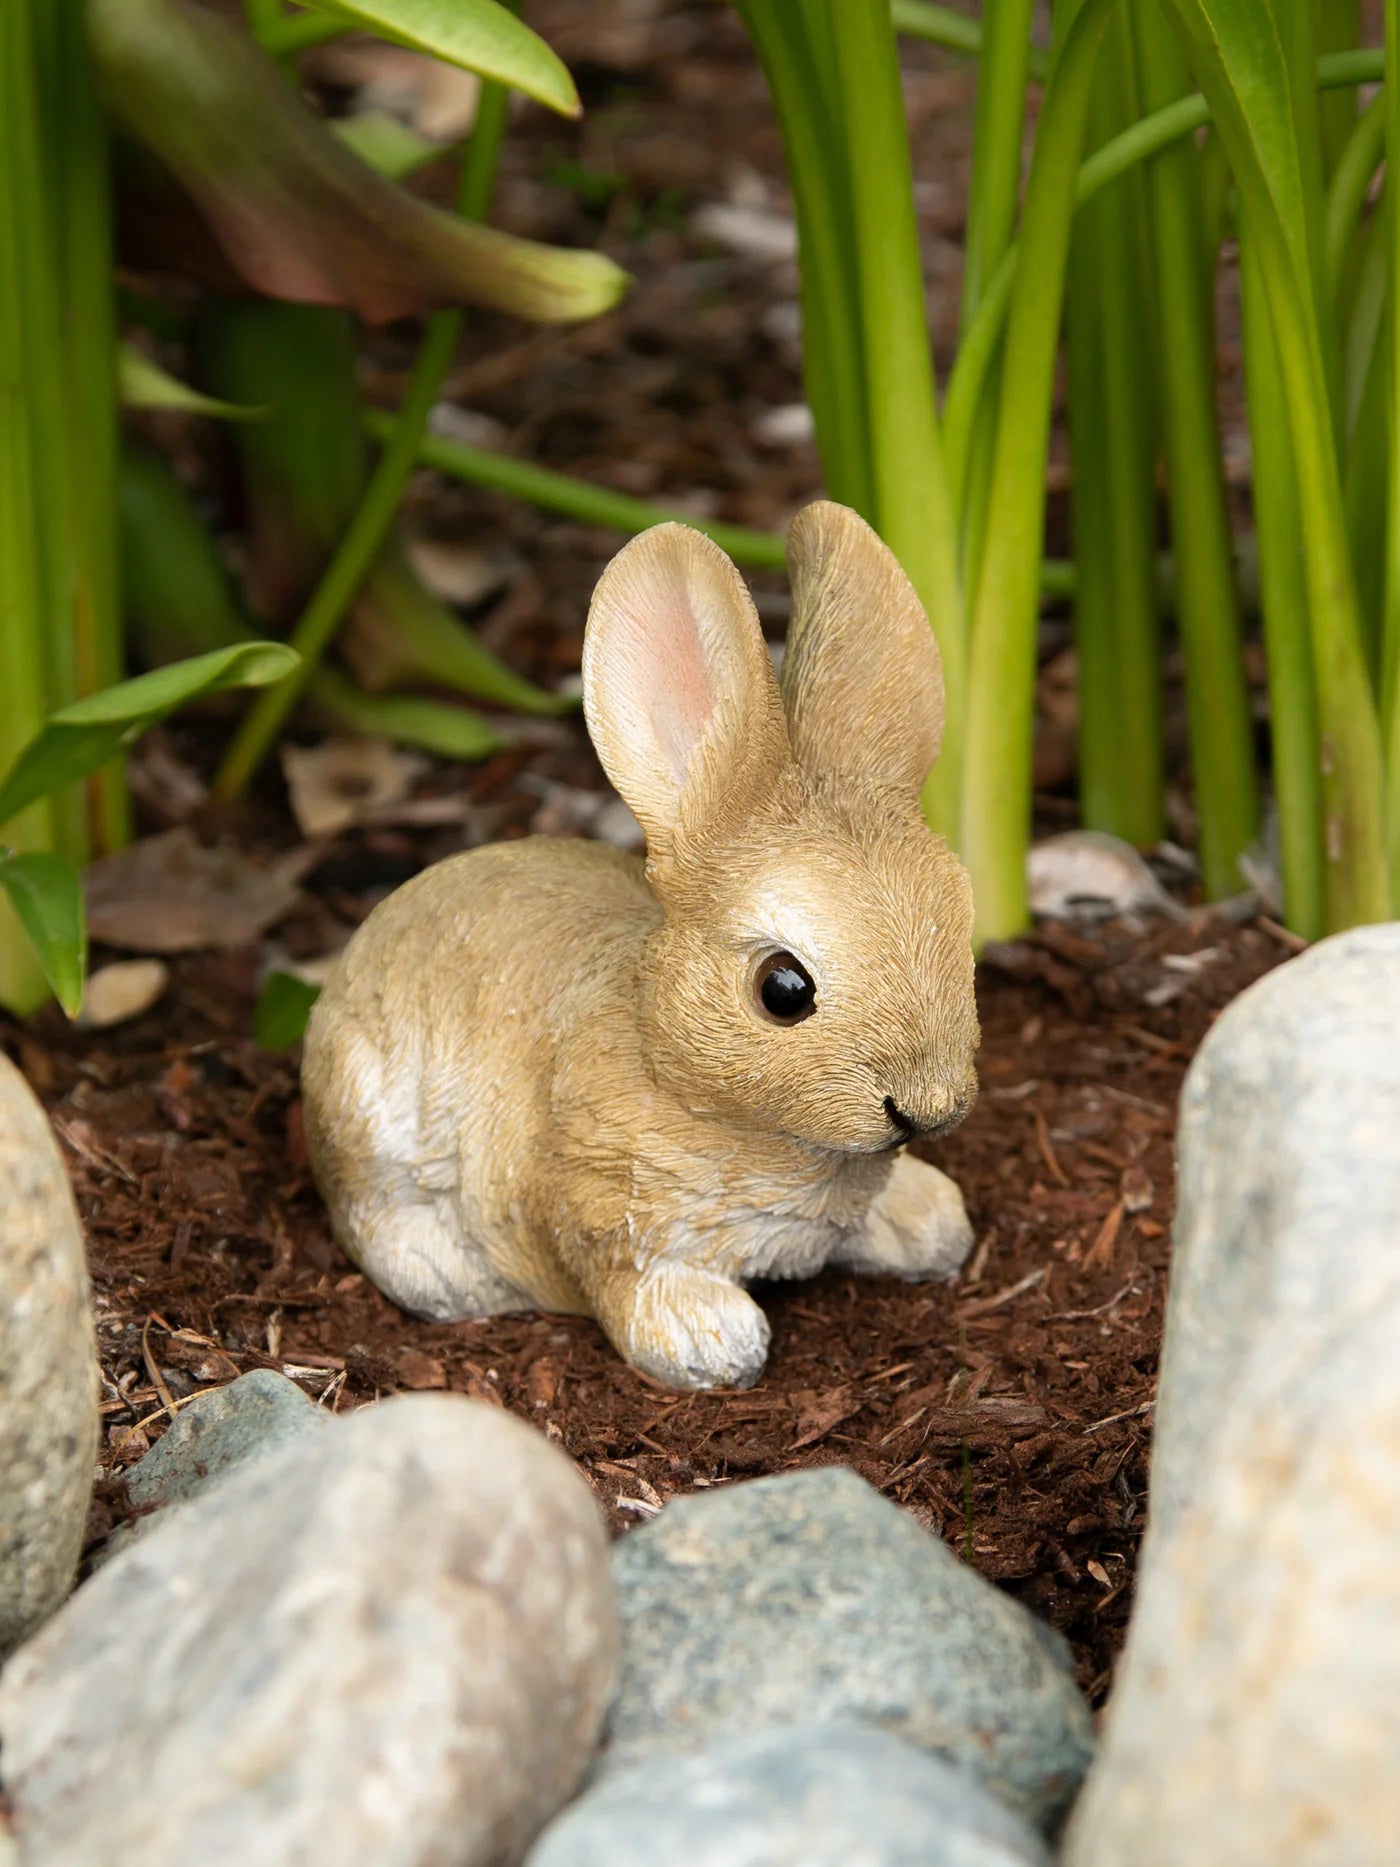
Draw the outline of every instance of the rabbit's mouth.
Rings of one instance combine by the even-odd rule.
[[[898,1132],[878,1152],[894,1151],[916,1138],[933,1139],[952,1131],[966,1118],[971,1100],[960,1105],[943,1118],[931,1124],[922,1124],[902,1111],[891,1096],[886,1095],[883,1106],[886,1116]]]
[[[886,1095],[883,1106],[885,1114],[898,1132],[880,1151],[893,1151],[905,1145],[913,1139],[918,1126],[897,1107],[892,1096]]]

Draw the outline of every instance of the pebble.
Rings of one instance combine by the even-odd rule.
[[[1222,1015],[1192,1066],[1183,1096],[1179,1137],[1180,1191],[1150,1498],[1136,1608],[1098,1760],[1074,1817],[1066,1858],[1071,1867],[1161,1867],[1205,1859],[1214,1867],[1391,1867],[1400,1834],[1400,1195],[1400,925],[1360,929],[1324,942],[1257,983]]]
[[[553,1822],[529,1857],[528,1867],[654,1867],[657,1862],[685,1862],[687,1867],[940,1867],[1049,1867],[1049,1857],[1035,1831],[952,1766],[882,1732],[853,1725],[828,1724],[773,1729],[722,1741],[690,1756],[661,1757],[606,1777]]]
[[[0,1051],[0,1416],[5,1424],[0,1444],[0,1659],[56,1610],[73,1583],[81,1547],[98,1448],[98,1376],[82,1233],[64,1162],[45,1114],[21,1075]]]
[[[26,1867],[148,1867],[189,1860],[206,1867],[301,1867],[315,1859],[346,1867],[466,1867],[515,1861],[576,1786],[597,1742],[613,1678],[617,1628],[606,1538],[594,1500],[564,1454],[498,1409],[453,1396],[414,1394],[355,1412],[247,1464],[183,1505],[93,1577],[0,1674],[0,1740],[5,1786]]]
[[[1062,1815],[1090,1759],[1090,1720],[1061,1638],[956,1558],[917,1522],[844,1467],[822,1467],[720,1488],[678,1500],[615,1545],[614,1565],[623,1622],[622,1676],[602,1764],[605,1771],[747,1732],[809,1721],[871,1724],[945,1759],[1036,1825],[1049,1830]]]
[[[181,1504],[240,1466],[330,1422],[331,1416],[315,1404],[291,1379],[271,1369],[258,1369],[201,1394],[181,1407],[161,1438],[124,1475],[129,1499],[137,1513],[119,1526],[90,1561],[100,1567],[161,1522],[164,1508]]]

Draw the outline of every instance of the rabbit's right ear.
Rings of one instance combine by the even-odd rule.
[[[582,660],[584,710],[590,735],[609,779],[636,816],[647,837],[649,858],[664,860],[681,831],[704,828],[726,800],[746,801],[771,782],[791,760],[785,717],[773,667],[747,587],[724,552],[704,535],[680,523],[664,523],[645,531],[622,549],[603,573],[590,606]]]

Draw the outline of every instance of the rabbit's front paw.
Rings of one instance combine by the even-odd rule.
[[[635,1367],[673,1388],[751,1387],[765,1365],[770,1339],[769,1321],[754,1300],[738,1285],[685,1264],[659,1263],[642,1272],[613,1277],[598,1303],[598,1319],[619,1351]]]
[[[973,1234],[959,1189],[948,1177],[929,1164],[906,1154],[899,1156],[889,1178],[869,1210],[864,1230],[835,1261],[854,1269],[918,1281],[952,1276],[962,1265],[971,1249]]]

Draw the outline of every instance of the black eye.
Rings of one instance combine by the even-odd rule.
[[[815,1010],[815,987],[812,978],[797,958],[789,952],[780,951],[766,957],[759,968],[756,980],[757,995],[764,1010],[777,1022],[790,1025],[800,1022]]]

